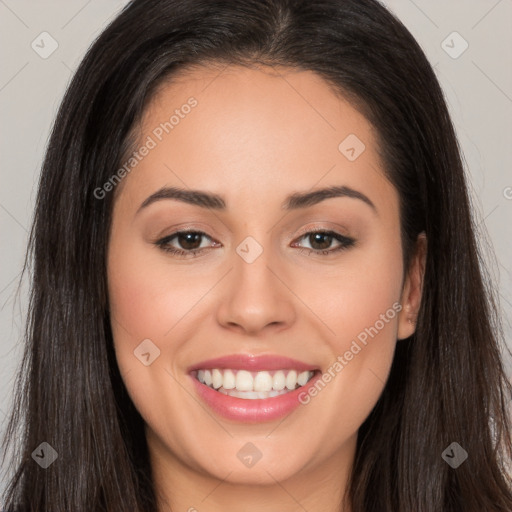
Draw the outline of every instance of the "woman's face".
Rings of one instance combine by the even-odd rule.
[[[237,483],[267,484],[303,475],[342,472],[351,464],[358,429],[377,402],[388,375],[397,339],[413,333],[406,309],[415,306],[414,281],[403,270],[397,191],[384,176],[377,150],[376,135],[368,121],[313,72],[232,67],[223,70],[197,67],[162,87],[145,112],[133,161],[128,162],[115,204],[108,258],[108,274],[112,328],[118,365],[130,396],[144,420],[153,464],[168,475],[196,475]]]

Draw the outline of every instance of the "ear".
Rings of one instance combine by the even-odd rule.
[[[427,251],[427,241],[426,234],[423,232],[418,235],[414,251],[405,279],[400,302],[402,309],[398,318],[398,333],[397,337],[399,340],[407,338],[415,333],[416,325],[416,321],[421,302]]]

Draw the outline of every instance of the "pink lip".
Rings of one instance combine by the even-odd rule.
[[[293,369],[303,371],[309,370],[312,371],[319,368],[297,360],[283,356],[269,355],[258,355],[258,356],[243,354],[234,354],[200,362],[188,368],[187,372],[189,373],[194,370],[203,369],[240,369],[250,371],[278,370],[283,369]]]
[[[285,394],[270,398],[253,400],[233,397],[223,394],[198,381],[194,376],[190,376],[199,395],[203,400],[213,411],[230,420],[247,423],[270,421],[281,418],[289,414],[301,405],[299,398],[300,395],[307,396],[308,391],[322,375],[321,372],[317,372],[307,384]]]
[[[270,421],[284,417],[300,406],[299,396],[307,393],[309,388],[321,377],[321,372],[317,371],[307,384],[285,394],[270,398],[253,400],[233,397],[223,394],[198,381],[196,377],[196,369],[210,369],[214,368],[235,369],[241,369],[251,371],[289,369],[314,371],[319,368],[287,357],[266,355],[258,356],[250,356],[243,354],[238,354],[204,361],[189,368],[189,374],[200,397],[214,412],[230,420],[247,423]]]

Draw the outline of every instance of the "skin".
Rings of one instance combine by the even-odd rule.
[[[358,429],[379,399],[389,372],[397,339],[408,338],[414,331],[413,320],[419,308],[426,246],[422,237],[407,273],[403,268],[397,191],[384,176],[374,129],[364,117],[313,72],[261,67],[252,69],[234,66],[223,69],[197,66],[162,86],[147,108],[137,133],[140,146],[169,115],[193,96],[198,103],[123,180],[116,193],[108,256],[108,277],[112,327],[118,364],[129,394],[146,423],[147,436],[160,510],[235,511],[281,510],[338,511],[354,455]],[[312,364],[324,372],[351,347],[352,341],[398,301],[403,307],[316,396],[282,420],[245,424],[220,417],[200,401],[185,369],[194,363],[233,353],[285,355]],[[348,186],[368,196],[377,211],[358,198],[332,197],[310,207],[284,213],[280,206],[288,195],[333,185]],[[170,199],[159,200],[139,210],[145,199],[165,185],[222,194],[228,208],[217,211]],[[195,257],[179,257],[165,251],[154,242],[187,227],[207,234],[195,244],[204,250]],[[355,245],[332,254],[321,254],[322,245],[329,250],[341,245],[334,239],[315,240],[303,234],[314,228],[332,230],[356,240]],[[337,147],[350,134],[355,134],[367,147],[355,161],[349,161]],[[145,367],[133,353],[143,339],[151,339],[161,352],[151,365]],[[263,253],[251,264],[240,257],[235,249],[249,235],[263,247]],[[263,454],[251,469],[240,462],[236,453],[249,441]],[[186,251],[186,240],[175,238],[169,245]]]

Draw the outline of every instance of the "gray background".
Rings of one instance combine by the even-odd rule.
[[[54,116],[69,80],[88,47],[106,25],[127,2],[123,0],[53,1],[0,0],[0,113],[1,127],[0,154],[0,397],[0,435],[10,406],[15,372],[20,359],[28,289],[26,278],[16,293],[32,216],[40,166]],[[510,226],[512,219],[512,0],[386,0],[385,4],[399,17],[417,39],[434,67],[445,93],[465,158],[474,206],[479,222],[479,232],[491,272],[499,289],[507,344],[512,348],[512,250]],[[57,50],[43,59],[32,46],[42,53],[50,51],[53,43],[50,36],[58,43]],[[510,375],[512,366],[507,357],[506,364]],[[3,489],[0,476],[0,494]]]

